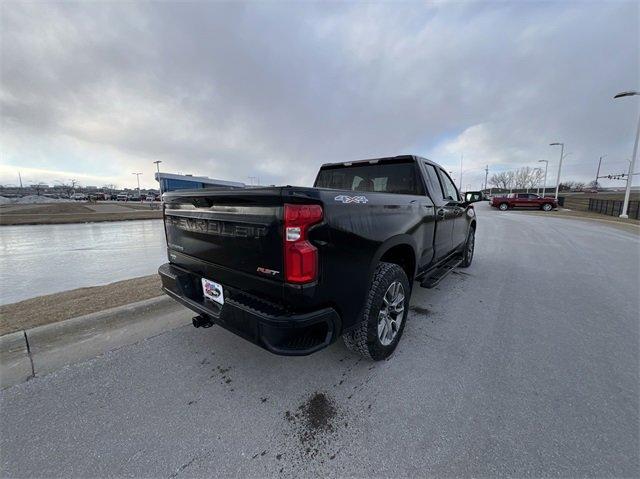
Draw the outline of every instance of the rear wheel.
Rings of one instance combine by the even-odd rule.
[[[502,211],[506,211],[508,208],[509,207],[507,203],[502,203],[499,205],[499,209]]]
[[[349,349],[360,354],[366,358],[374,360],[382,360],[390,356],[394,351],[402,335],[407,315],[410,295],[410,284],[404,271],[399,265],[384,262],[379,264],[375,270],[363,313],[362,320],[355,329],[343,335],[343,340]]]
[[[542,210],[547,211],[547,212],[552,210],[553,208],[553,207],[550,203],[546,203],[542,205]]]
[[[475,228],[471,227],[469,231],[467,239],[465,243],[463,254],[463,259],[459,266],[465,268],[470,266],[472,262],[473,258],[475,243]]]

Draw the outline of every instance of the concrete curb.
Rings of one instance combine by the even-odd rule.
[[[41,376],[57,370],[67,365],[83,361],[123,346],[128,345],[189,323],[192,315],[190,311],[165,295],[146,300],[67,320],[13,333],[0,337],[0,385],[2,389],[21,383],[35,376]]]
[[[29,354],[26,336],[24,330],[0,336],[0,388],[5,388],[25,381],[34,375],[31,359]]]

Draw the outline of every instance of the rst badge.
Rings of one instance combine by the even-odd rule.
[[[365,196],[353,196],[343,195],[339,195],[334,198],[335,201],[341,202],[346,204],[349,203],[365,204],[369,201],[368,200]]]
[[[278,275],[277,274],[280,272],[278,271],[262,267],[258,267],[257,270],[257,272],[267,275],[272,276]]]

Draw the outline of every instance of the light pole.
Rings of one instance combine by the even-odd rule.
[[[550,146],[561,146],[561,153],[559,162],[556,186],[555,197],[556,201],[558,199],[558,195],[560,182],[562,163],[564,155],[564,143],[556,142],[550,144]]]
[[[542,197],[545,197],[546,185],[547,178],[548,160],[538,160],[538,162],[544,162],[545,164],[545,170],[543,188]]]
[[[628,206],[630,197],[632,181],[637,154],[639,138],[640,138],[640,116],[638,122],[632,157],[629,166],[625,195],[622,212],[619,217],[622,218],[628,218]],[[639,91],[629,91],[616,94],[613,99],[615,99],[623,97],[639,95]]]
[[[140,198],[140,189],[139,176],[143,173],[131,173],[135,175],[136,175],[137,179],[137,186],[138,194],[138,198]]]
[[[161,179],[159,175],[160,175],[159,164],[163,161],[159,160],[157,160],[152,163],[156,164],[157,168],[157,178],[159,185],[159,190],[161,197],[162,195],[162,184]]]
[[[602,159],[606,157],[608,155],[603,155],[599,157],[599,162],[596,175],[594,186],[594,187],[597,193],[598,190],[598,186],[599,172],[600,172]]]
[[[488,189],[487,188],[488,172],[489,172],[488,165],[487,165],[485,169],[485,175],[484,190]]]

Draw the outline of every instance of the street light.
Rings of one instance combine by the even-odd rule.
[[[637,155],[638,145],[640,134],[640,116],[638,122],[632,157],[629,166],[625,195],[622,212],[619,217],[622,218],[628,218],[628,206],[631,192],[632,178],[634,173],[635,163]],[[640,95],[639,91],[627,91],[619,93],[614,96],[614,99],[630,96]]]
[[[561,146],[561,153],[559,162],[557,178],[556,185],[555,198],[557,202],[558,196],[561,173],[562,162],[564,155],[564,143],[556,142],[548,144],[551,146]]]
[[[547,178],[548,160],[538,160],[538,162],[545,162],[545,169],[544,180],[542,197],[545,197],[546,185]]]
[[[157,160],[152,163],[156,164],[157,168],[157,178],[159,185],[159,190],[161,197],[162,195],[162,184],[159,174],[160,176],[159,164],[163,161],[159,160]]]
[[[140,190],[139,175],[143,174],[141,173],[133,173],[131,174],[136,175],[137,179],[137,183],[138,187],[137,186],[138,194],[138,198],[140,198]]]

